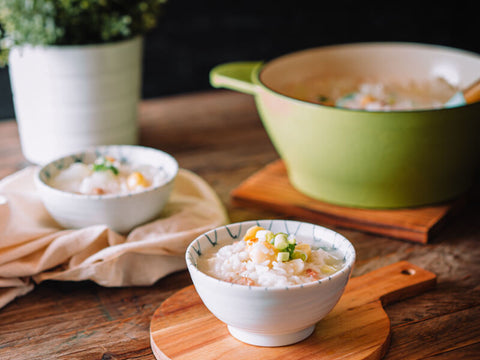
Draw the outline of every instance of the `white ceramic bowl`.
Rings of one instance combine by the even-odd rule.
[[[229,332],[236,338],[246,343],[261,346],[283,346],[303,340],[313,332],[316,323],[329,313],[341,296],[350,276],[355,259],[355,251],[351,243],[343,236],[329,229],[316,225],[302,222],[285,220],[259,220],[230,224],[210,231],[200,236],[189,245],[186,252],[186,262],[196,290],[205,305],[218,319],[227,324]],[[344,257],[345,262],[342,269],[326,278],[307,284],[284,287],[267,287],[240,285],[222,281],[207,275],[197,268],[198,260],[212,247],[220,247],[241,239],[252,225],[258,225],[275,232],[283,232],[296,235],[297,240],[308,243],[315,247],[320,246],[338,250]]]
[[[153,219],[159,215],[169,198],[178,170],[178,163],[172,156],[160,150],[138,146],[118,145],[96,147],[60,158],[51,162],[40,168],[35,177],[35,183],[46,208],[53,218],[62,226],[66,228],[80,228],[94,225],[103,224],[120,233],[125,233],[137,226]],[[48,180],[53,177],[60,171],[75,162],[93,163],[96,158],[103,155],[112,157],[121,161],[134,164],[144,164],[153,166],[166,173],[165,183],[147,189],[143,191],[129,194],[86,195],[67,192],[56,189],[48,185]]]

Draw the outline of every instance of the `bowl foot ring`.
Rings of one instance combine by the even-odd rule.
[[[231,335],[237,339],[245,343],[252,345],[268,347],[273,347],[290,345],[301,341],[305,339],[311,335],[315,328],[315,324],[309,327],[293,333],[272,335],[256,333],[249,332],[238,328],[234,327],[228,325],[227,327]]]

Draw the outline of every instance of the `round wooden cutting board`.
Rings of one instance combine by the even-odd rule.
[[[388,303],[419,294],[433,287],[436,282],[436,275],[406,262],[399,262],[350,280],[340,301],[330,313],[316,325],[314,333],[306,339],[296,344],[280,347],[260,347],[242,343],[229,334],[226,325],[213,316],[203,304],[193,285],[184,288],[167,299],[155,312],[151,321],[150,332],[152,351],[158,360],[200,359],[250,360],[305,359],[340,360],[381,359],[387,351],[390,337],[390,321],[382,307]]]

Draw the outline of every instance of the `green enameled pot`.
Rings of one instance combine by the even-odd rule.
[[[308,91],[309,83],[325,77],[377,78],[386,83],[394,79],[412,79],[422,82],[438,76],[463,89],[480,77],[480,55],[452,48],[410,43],[359,43],[310,49],[286,55],[267,62],[238,62],[219,65],[211,71],[210,80],[213,87],[223,87],[254,95],[257,107],[264,126],[274,146],[285,163],[291,184],[299,191],[313,198],[344,206],[374,208],[390,208],[409,207],[441,202],[454,198],[467,191],[472,184],[480,158],[480,103],[429,110],[377,112],[336,108],[302,100],[297,95],[298,91]]]

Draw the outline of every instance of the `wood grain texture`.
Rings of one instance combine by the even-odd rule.
[[[357,277],[396,262],[406,260],[438,275],[437,287],[427,292],[386,306],[385,310],[391,321],[391,344],[384,360],[417,360],[421,359],[444,360],[478,360],[480,339],[480,194],[474,194],[470,202],[437,233],[427,245],[397,240],[385,236],[334,226],[328,226],[341,233],[353,243],[358,255],[352,276]],[[164,300],[191,283],[188,272],[182,271],[168,276],[149,287],[105,288],[90,282],[69,283],[65,282],[46,282],[36,286],[34,291],[15,300],[0,310],[0,360],[48,360],[52,359],[85,360],[116,359],[154,360],[149,339],[149,328],[153,314]],[[253,97],[224,90],[210,91],[143,101],[140,107],[141,144],[167,151],[177,158],[181,167],[194,171],[201,176],[215,189],[226,208],[232,222],[265,218],[292,218],[264,208],[240,208],[231,201],[230,194],[240,183],[278,158],[258,116]],[[15,121],[0,122],[0,179],[29,165],[22,155]]]
[[[435,284],[436,275],[407,262],[399,262],[350,280],[340,300],[331,312],[318,323],[313,334],[304,340],[294,345],[270,348],[247,345],[230,336],[225,324],[214,317],[203,304],[193,285],[181,290],[165,301],[153,315],[150,327],[150,339],[153,352],[158,360],[214,359],[235,360],[261,359],[266,360],[282,359],[363,360],[368,359],[377,360],[382,358],[387,350],[390,338],[390,322],[382,307],[390,303],[419,294],[432,288]]]
[[[237,206],[259,207],[284,214],[306,219],[318,223],[344,227],[397,238],[423,243],[427,243],[444,222],[449,214],[458,209],[466,203],[464,198],[432,206],[425,206],[412,208],[380,210],[376,209],[365,209],[345,207],[318,201],[299,192],[289,182],[286,168],[282,160],[276,160],[251,176],[232,191],[232,199]]]

